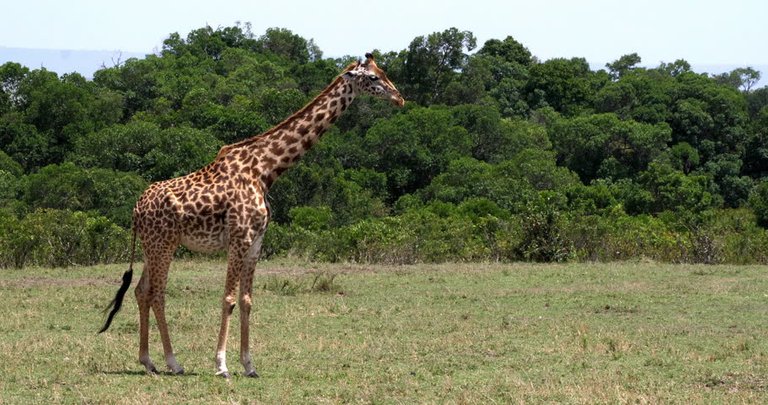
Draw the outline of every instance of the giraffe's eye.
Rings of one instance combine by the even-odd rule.
[[[379,80],[379,77],[375,75],[369,75],[369,79],[372,81],[376,81]]]

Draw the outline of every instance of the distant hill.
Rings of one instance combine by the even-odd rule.
[[[0,65],[10,61],[19,63],[31,69],[37,69],[43,67],[60,75],[67,73],[77,72],[89,79],[93,77],[94,72],[104,67],[111,67],[130,58],[141,58],[146,57],[144,53],[113,51],[71,50],[33,49],[23,48],[12,48],[0,46]]]

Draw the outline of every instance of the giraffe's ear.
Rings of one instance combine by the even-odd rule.
[[[374,58],[372,54],[370,53],[366,53],[365,55],[365,59],[366,58],[364,62],[362,62],[362,66],[366,67],[366,68],[370,65],[375,65]]]

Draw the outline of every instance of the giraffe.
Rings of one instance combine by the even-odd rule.
[[[221,148],[214,161],[197,171],[184,176],[151,184],[140,197],[133,211],[133,247],[129,268],[123,275],[121,285],[105,312],[111,310],[100,333],[108,329],[131,283],[137,235],[141,241],[145,262],[135,293],[139,309],[139,360],[150,374],[158,373],[148,351],[149,311],[153,311],[159,330],[167,367],[175,374],[183,374],[184,370],[177,362],[172,347],[165,315],[165,291],[170,263],[179,244],[200,252],[227,251],[227,267],[219,333],[215,357],[216,375],[231,378],[226,363],[226,349],[230,318],[237,302],[240,309],[240,360],[246,376],[258,377],[249,352],[249,317],[252,306],[252,286],[254,271],[270,216],[270,207],[266,197],[271,186],[280,175],[298,161],[349,106],[358,94],[367,94],[390,101],[401,108],[405,102],[399,92],[376,63],[369,52],[364,60],[351,63],[327,88],[300,110],[264,133]]]

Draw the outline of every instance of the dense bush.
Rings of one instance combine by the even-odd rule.
[[[19,268],[30,265],[51,267],[77,265],[90,265],[98,263],[113,263],[127,260],[130,249],[129,232],[114,224],[104,217],[66,210],[42,209],[33,212],[19,220],[12,216],[0,214],[0,267],[12,267]]]

